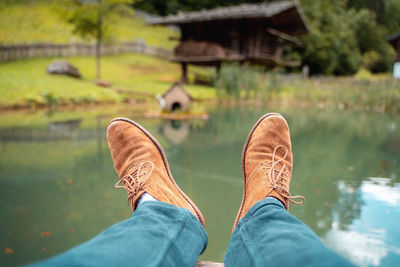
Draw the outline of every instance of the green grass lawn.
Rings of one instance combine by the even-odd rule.
[[[20,0],[6,1],[2,0],[0,3],[0,43],[27,43],[40,42],[63,43],[79,42],[84,41],[78,36],[73,34],[71,25],[64,22],[52,8],[52,0]],[[112,25],[110,25],[111,41],[131,41],[135,39],[144,39],[146,44],[171,48],[176,45],[176,41],[170,41],[168,37],[175,37],[180,36],[178,32],[173,31],[166,27],[146,25],[143,19],[125,14],[122,14],[114,19]]]
[[[56,59],[52,58],[32,59],[9,62],[0,64],[0,108],[7,108],[17,106],[27,106],[67,104],[100,103],[119,103],[138,95],[120,94],[114,89],[120,89],[128,91],[145,92],[153,94],[161,94],[170,87],[173,82],[179,80],[181,72],[180,65],[154,57],[137,54],[122,54],[102,57],[102,79],[111,82],[113,89],[100,87],[95,85],[95,61],[93,57],[70,57],[66,59],[79,69],[83,76],[82,80],[56,75],[50,75],[46,73],[46,66]],[[251,88],[249,98],[267,103],[272,101],[287,102],[296,105],[303,104],[350,109],[362,109],[382,111],[400,111],[400,104],[399,83],[395,80],[383,77],[376,80],[371,79],[365,80],[352,77],[336,77],[314,78],[307,80],[299,79],[289,79],[285,76],[269,74],[263,76],[256,79],[252,76],[246,76],[251,83],[245,83],[240,86],[242,95],[246,98],[246,88]],[[216,99],[216,91],[224,93],[222,89],[218,91],[213,88],[189,84],[185,86],[193,97],[201,99]],[[189,80],[193,80],[194,72],[212,74],[211,69],[191,67],[189,69]],[[228,71],[227,76],[232,77],[236,76]],[[229,94],[221,98],[229,98]]]
[[[93,57],[71,57],[66,59],[80,70],[83,76],[81,80],[58,75],[50,75],[46,73],[46,66],[56,59],[52,58],[20,60],[0,64],[0,107],[5,108],[15,106],[23,106],[36,105],[96,103],[103,102],[121,102],[128,96],[118,94],[115,90],[101,87],[95,85],[95,61]],[[136,54],[120,54],[122,55],[103,56],[102,61],[102,78],[112,83],[114,88],[152,93],[161,93],[168,89],[170,85],[180,77],[180,66],[158,58]],[[196,98],[206,99],[215,97],[215,91],[211,88],[202,86],[186,85],[187,90]],[[191,74],[195,68],[191,68]]]
[[[52,58],[32,59],[0,63],[0,108],[19,106],[92,103],[107,102],[117,103],[126,100],[127,96],[118,94],[115,90],[103,88],[95,85],[95,61],[93,57],[86,56],[82,57],[72,57],[66,59],[78,68],[84,76],[82,80],[59,76],[46,75],[46,66],[56,59]],[[72,33],[72,27],[61,19],[55,11],[51,0],[3,0],[0,4],[0,44],[26,43],[41,42],[62,43],[79,42],[86,41]],[[152,93],[162,93],[175,81],[179,79],[180,70],[178,65],[159,59],[147,56],[132,54],[105,56],[102,60],[102,78],[112,83],[114,88]],[[112,33],[111,41],[127,41],[137,39],[144,39],[146,44],[168,48],[176,46],[176,41],[169,41],[170,36],[178,37],[179,33],[166,27],[147,26],[143,20],[127,13],[121,13],[113,18],[114,23],[108,27]],[[186,86],[192,95],[199,98],[214,98],[214,91],[209,88],[198,86]],[[205,72],[198,68],[196,72]]]
[[[293,104],[305,103],[344,108],[376,110],[381,111],[400,111],[400,102],[399,83],[386,75],[372,75],[365,71],[360,71],[355,77],[313,78],[308,80],[298,79],[289,79],[285,76],[257,74],[237,66],[231,71],[222,71],[219,79],[222,83],[219,90],[208,87],[189,85],[185,86],[194,98],[207,99],[216,98],[216,91],[220,98],[248,98],[266,102],[277,101],[289,102]],[[55,58],[31,59],[0,63],[0,108],[7,108],[17,106],[25,106],[94,103],[117,103],[127,100],[129,94],[118,94],[116,90],[95,86],[95,61],[92,56],[65,58],[80,70],[83,76],[82,80],[46,74],[46,68]],[[71,26],[62,21],[52,7],[52,0],[0,0],[0,43],[18,43],[45,42],[66,43],[83,40],[73,34]],[[155,94],[164,92],[175,81],[179,80],[181,71],[179,65],[153,57],[135,54],[121,54],[123,55],[104,56],[102,60],[102,79],[111,82],[114,88]],[[125,13],[118,16],[110,27],[115,41],[123,41],[139,38],[144,39],[147,44],[171,48],[177,43],[168,40],[170,36],[176,36],[180,34],[165,27],[146,26],[143,20]],[[189,81],[193,81],[193,72],[209,75],[213,72],[206,68],[191,67],[189,71]]]

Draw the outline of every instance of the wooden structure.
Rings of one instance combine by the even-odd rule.
[[[301,10],[295,1],[280,1],[270,3],[248,4],[185,13],[181,13],[154,20],[149,24],[158,25],[178,25],[181,30],[180,44],[174,50],[173,61],[181,63],[183,82],[187,77],[187,64],[217,66],[218,69],[220,65],[224,61],[249,62],[265,65],[269,67],[279,66],[297,66],[300,62],[286,62],[281,59],[284,46],[289,45],[298,46],[302,44],[293,36],[307,33],[309,30]]]
[[[391,44],[396,51],[397,53],[396,62],[400,62],[400,33],[393,35],[388,38],[389,43]]]
[[[223,267],[225,266],[224,263],[220,263],[207,261],[197,261],[195,267]]]
[[[193,99],[185,89],[181,83],[175,83],[162,95],[163,103],[163,110],[167,112],[186,111],[188,111],[190,107],[190,103]]]
[[[0,44],[0,62],[19,59],[43,57],[62,57],[82,55],[94,55],[95,51],[95,45],[86,43],[57,44],[53,43],[41,43],[19,44]],[[147,45],[143,41],[137,40],[133,41],[127,42],[121,42],[110,44],[104,44],[101,48],[102,55],[118,54],[123,53],[139,53],[159,57],[165,59],[170,59],[171,55],[171,51],[165,48]]]
[[[395,50],[396,50],[397,54],[393,69],[393,76],[396,78],[400,79],[400,33],[393,35],[388,38],[388,42],[392,45]]]

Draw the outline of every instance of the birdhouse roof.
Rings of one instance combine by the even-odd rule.
[[[175,90],[179,90],[183,92],[183,93],[187,95],[190,100],[193,100],[193,97],[187,92],[182,84],[178,82],[174,83],[167,91],[165,91],[162,95],[163,98],[174,91]]]

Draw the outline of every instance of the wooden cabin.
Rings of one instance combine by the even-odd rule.
[[[186,91],[181,83],[175,83],[162,95],[163,103],[163,110],[167,112],[188,111],[190,107],[190,103],[193,99],[187,91]]]
[[[265,65],[269,67],[280,66],[298,66],[301,62],[282,61],[283,47],[287,45],[298,46],[302,44],[293,36],[308,33],[309,29],[300,8],[295,1],[281,1],[268,3],[248,4],[184,13],[180,12],[176,15],[172,15],[151,21],[152,25],[177,25],[181,31],[180,44],[175,48],[173,61],[181,63],[183,82],[187,77],[187,64],[215,66],[219,68],[222,62],[250,62]]]
[[[396,51],[397,53],[396,59],[394,65],[393,72],[393,76],[400,79],[400,33],[393,35],[388,38],[389,43],[391,44]]]

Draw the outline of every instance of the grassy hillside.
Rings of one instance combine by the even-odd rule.
[[[23,43],[42,42],[65,43],[83,41],[80,37],[72,33],[72,27],[61,19],[53,9],[51,0],[20,0],[12,1],[2,0],[0,3],[0,43]],[[170,36],[177,36],[180,34],[165,27],[156,27],[146,25],[143,19],[125,14],[121,14],[110,27],[110,32],[112,32],[112,39],[115,41],[123,41],[132,40],[136,38],[144,39],[148,45],[162,46],[168,48],[174,47],[176,43],[168,40]]]
[[[46,66],[56,59],[52,58],[31,59],[9,62],[0,63],[0,108],[6,108],[14,106],[21,106],[63,104],[98,103],[110,102],[114,103],[124,101],[128,96],[119,94],[115,90],[102,88],[94,84],[95,76],[95,61],[93,57],[86,56],[82,57],[72,57],[66,59],[78,68],[84,76],[82,80],[59,76],[46,75]],[[55,11],[52,0],[0,0],[0,43],[24,43],[41,42],[64,43],[87,41],[72,33],[72,27],[61,19]],[[179,79],[180,70],[178,65],[148,56],[131,54],[125,55],[104,56],[102,60],[102,78],[112,83],[114,88],[152,93],[161,93],[169,87],[171,83]],[[125,41],[137,39],[144,39],[146,44],[171,48],[175,46],[176,42],[170,41],[168,37],[180,35],[179,33],[168,28],[148,26],[143,19],[124,12],[112,18],[113,22],[109,27],[112,37],[110,41]],[[197,86],[188,86],[188,90],[196,97],[204,98],[213,97],[215,93],[210,89]]]
[[[93,57],[87,56],[83,57],[71,57],[66,59],[79,69],[83,76],[82,80],[55,75],[46,74],[46,66],[55,60],[51,58],[22,60],[0,64],[0,108],[15,106],[22,106],[42,104],[73,104],[123,101],[126,96],[117,94],[114,90],[97,86],[93,82],[95,78],[95,61]],[[102,78],[112,83],[115,88],[152,93],[162,93],[175,81],[179,79],[180,73],[179,65],[160,59],[148,56],[135,54],[120,54],[122,55],[104,56],[102,60]],[[216,97],[213,89],[207,87],[188,85],[187,88],[194,97],[203,98]]]

